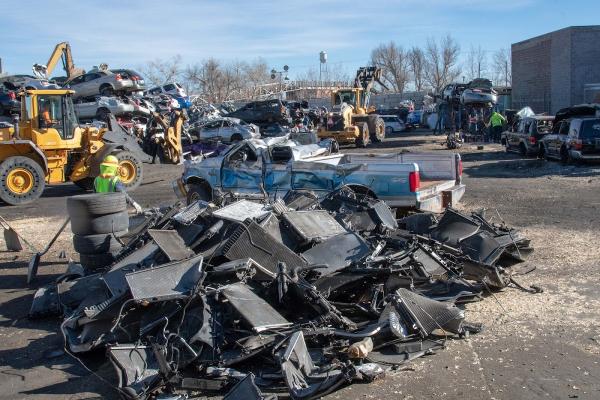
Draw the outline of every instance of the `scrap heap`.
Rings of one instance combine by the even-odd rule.
[[[386,369],[441,349],[448,336],[463,336],[481,331],[481,324],[466,322],[463,303],[480,300],[487,292],[503,288],[511,283],[511,268],[532,251],[528,240],[511,228],[489,223],[482,214],[465,215],[449,208],[439,219],[431,214],[416,214],[397,221],[386,203],[342,189],[320,199],[310,192],[289,192],[283,199],[267,205],[242,200],[220,207],[199,201],[186,207],[174,206],[156,211],[132,232],[114,264],[106,270],[79,277],[69,273],[56,284],[40,289],[33,300],[31,316],[64,315],[61,327],[66,350],[85,364],[100,356],[113,365],[117,376],[115,385],[124,398],[143,399],[188,392],[196,394],[225,394],[225,399],[270,399],[261,389],[272,393],[287,391],[293,399],[316,399],[354,381],[370,381],[384,376]]]

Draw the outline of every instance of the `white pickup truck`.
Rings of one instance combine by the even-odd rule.
[[[208,200],[226,195],[236,198],[275,198],[284,195],[289,189],[310,190],[320,195],[324,195],[343,186],[348,186],[356,190],[367,191],[376,198],[386,201],[390,207],[437,212],[441,212],[448,206],[457,203],[464,194],[465,186],[462,182],[462,162],[459,154],[446,152],[418,153],[407,152],[394,154],[355,154],[329,153],[327,148],[316,145],[299,145],[291,141],[268,144],[261,140],[254,139],[239,142],[217,157],[186,160],[183,176],[172,185],[176,193],[181,198],[187,197],[188,203],[199,199]]]

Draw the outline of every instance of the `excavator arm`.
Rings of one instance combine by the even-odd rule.
[[[51,75],[59,61],[61,60],[68,79],[83,74],[84,70],[75,67],[73,60],[70,46],[68,42],[61,42],[55,46],[54,50],[51,54],[46,65],[35,64],[33,68],[35,74],[40,77],[47,78]]]

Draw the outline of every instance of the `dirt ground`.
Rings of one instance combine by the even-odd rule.
[[[369,385],[354,385],[330,395],[327,399],[537,399],[600,399],[600,228],[600,166],[563,166],[557,163],[519,157],[505,152],[499,145],[485,145],[482,151],[466,143],[460,151],[464,161],[464,181],[468,188],[459,208],[467,210],[486,208],[496,221],[503,221],[522,230],[532,241],[535,251],[527,262],[537,270],[518,278],[523,285],[537,284],[544,287],[544,294],[531,295],[512,288],[467,306],[467,320],[486,324],[485,331],[466,340],[448,340],[446,348],[431,356],[419,359]],[[69,232],[65,232],[51,251],[43,259],[37,281],[29,287],[26,283],[26,268],[31,252],[0,254],[0,399],[66,399],[118,398],[116,392],[81,367],[78,363],[62,353],[62,339],[58,334],[58,319],[28,320],[27,314],[35,288],[50,282],[65,270],[65,260],[58,259],[61,249],[76,261]],[[65,217],[66,196],[79,193],[73,184],[47,189],[45,196],[33,205],[16,207],[0,206],[0,214],[37,249],[43,248]],[[180,166],[148,166],[143,185],[131,195],[146,207],[175,201],[169,183],[182,171]],[[386,152],[404,149],[446,151],[439,144],[444,138],[423,132],[407,134],[397,134],[368,151]],[[341,151],[365,151],[351,149]]]

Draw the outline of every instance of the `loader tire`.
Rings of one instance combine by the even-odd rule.
[[[125,193],[115,192],[113,193],[98,193],[78,195],[67,198],[67,210],[72,219],[79,217],[89,218],[90,215],[102,215],[119,213],[127,210],[126,198]]]
[[[359,129],[360,135],[358,139],[357,137],[356,143],[356,147],[359,148],[365,148],[369,144],[370,138],[370,134],[368,124],[365,122],[359,122],[357,125]]]
[[[142,183],[143,177],[143,165],[141,160],[134,153],[127,151],[123,151],[112,154],[118,158],[119,162],[119,171],[118,171],[121,182],[127,191],[134,190]]]
[[[129,227],[129,217],[127,211],[123,211],[118,213],[102,215],[103,216],[91,216],[87,217],[83,216],[74,218],[71,219],[71,229],[74,235],[93,235],[127,231]]]
[[[110,234],[86,235],[79,235],[75,234],[73,237],[73,244],[74,248],[78,253],[88,255],[94,255],[106,253],[110,253],[115,254],[121,250],[122,246],[116,238],[115,235]],[[115,234],[118,237],[122,236],[127,232],[119,232]]]
[[[14,156],[6,159],[0,164],[0,199],[11,205],[27,204],[39,198],[42,194],[45,187],[45,175],[41,166],[34,160],[30,158],[21,156]]]
[[[205,185],[195,184],[190,184],[187,196],[187,203],[188,205],[200,200],[207,202],[210,202],[212,199],[212,194],[210,190]]]
[[[114,262],[114,258],[113,254],[109,253],[103,254],[91,254],[93,255],[80,254],[80,262],[86,271],[86,274],[92,273],[100,269],[105,268],[109,266]]]
[[[386,131],[385,123],[383,119],[377,115],[369,115],[367,121],[369,128],[371,141],[375,143],[379,143],[385,139]]]

